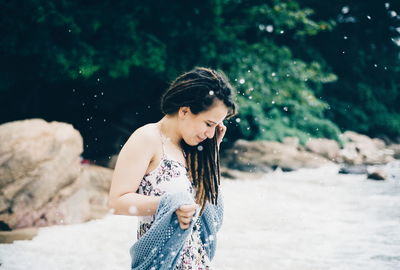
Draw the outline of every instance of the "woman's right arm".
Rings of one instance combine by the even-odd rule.
[[[121,215],[145,216],[154,215],[161,199],[159,196],[149,196],[136,193],[139,186],[140,182],[144,175],[153,156],[156,144],[152,143],[152,139],[154,139],[154,134],[149,134],[149,131],[143,127],[134,132],[120,151],[116,164],[113,175],[109,195],[108,206],[114,210],[114,214]]]

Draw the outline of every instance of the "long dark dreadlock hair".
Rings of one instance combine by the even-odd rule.
[[[235,91],[233,87],[229,82],[226,76],[223,72],[201,67],[197,67],[192,70],[181,75],[172,82],[161,98],[161,111],[165,114],[174,114],[178,112],[180,107],[188,106],[193,114],[197,114],[210,108],[217,98],[226,105],[228,109],[227,119],[233,116],[237,113],[237,106],[233,100]],[[180,144],[186,155],[186,162],[188,166],[189,176],[192,180],[196,188],[196,201],[201,207],[201,213],[203,213],[206,203],[209,202],[213,204],[217,203],[220,180],[219,153],[217,143],[217,132],[215,132],[214,137],[203,141],[200,145],[203,147],[202,151],[198,151],[198,146],[191,146],[181,140]]]

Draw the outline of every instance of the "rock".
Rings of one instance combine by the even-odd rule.
[[[108,197],[113,173],[112,169],[102,167],[94,165],[89,165],[84,168],[80,176],[81,177],[86,180],[85,183],[86,184],[84,188],[88,196],[88,200],[90,204],[90,215],[89,219],[94,219],[102,217],[109,212],[108,205]]]
[[[340,155],[340,148],[337,142],[333,140],[322,138],[312,138],[307,141],[306,146],[306,150],[310,151],[311,152],[322,156],[332,161],[337,162]]]
[[[394,152],[391,153],[393,153],[393,157],[396,159],[400,159],[400,144],[392,144],[388,146],[388,149]]]
[[[22,229],[19,229],[11,231],[0,231],[0,243],[11,243],[17,240],[30,240],[38,234],[38,228],[26,228]]]
[[[118,155],[112,155],[110,158],[109,162],[107,167],[113,169],[115,169],[115,167],[118,157]]]
[[[358,165],[344,165],[339,169],[339,173],[342,174],[367,174],[368,172],[367,166],[362,164]]]
[[[229,148],[221,159],[222,164],[228,168],[242,171],[255,172],[270,172],[274,168],[279,167],[285,170],[293,170],[301,168],[317,168],[330,162],[322,157],[309,152],[299,151],[295,148],[278,142],[268,141],[252,141],[238,140],[230,150]]]
[[[6,223],[12,228],[18,228],[35,226],[45,207],[52,207],[50,203],[59,190],[72,184],[80,172],[79,156],[83,149],[83,141],[78,131],[68,124],[55,122],[49,123],[40,119],[32,119],[7,123],[0,126],[0,156],[3,157],[0,164],[0,185],[1,189],[0,200],[6,201],[0,215],[0,220],[6,219]]]
[[[227,179],[233,180],[238,179],[242,180],[245,179],[260,179],[263,175],[264,173],[259,172],[243,171],[232,169],[222,166],[220,168],[221,173],[221,177]]]
[[[386,143],[381,139],[375,138],[370,139],[372,140],[372,142],[376,147],[378,149],[382,150],[386,148]]]
[[[104,213],[108,210],[106,204],[108,190],[111,180],[112,170],[93,166],[81,165],[80,156],[83,150],[83,141],[81,135],[70,124],[55,122],[49,123],[40,119],[32,119],[7,123],[0,126],[0,221],[5,229],[13,229],[31,227],[39,227],[60,224],[67,224],[83,222],[95,217],[94,212],[99,212],[97,208],[102,208]]]
[[[343,162],[353,165],[366,164],[370,165],[381,164],[387,163],[393,160],[391,153],[386,150],[384,141],[379,139],[372,139],[367,136],[363,135],[351,131],[347,131],[341,135],[343,140],[347,141],[344,148],[340,150],[339,158],[343,160]]]
[[[299,139],[296,137],[284,137],[282,143],[286,145],[291,146],[297,149],[299,146]]]
[[[370,173],[369,173],[367,178],[369,179],[376,180],[385,180],[387,176],[386,175],[386,174],[383,170],[379,169],[378,169],[374,171]]]

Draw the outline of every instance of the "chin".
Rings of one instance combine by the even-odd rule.
[[[199,144],[199,142],[195,142],[192,140],[189,141],[185,139],[182,140],[188,145],[191,146],[195,146]]]
[[[201,142],[192,142],[188,145],[193,146],[195,146],[199,144]]]

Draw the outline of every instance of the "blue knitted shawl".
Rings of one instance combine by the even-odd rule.
[[[223,202],[221,194],[218,195],[217,205],[207,203],[203,214],[199,217],[199,209],[197,211],[188,229],[181,229],[175,212],[182,204],[194,204],[194,197],[188,192],[180,192],[178,193],[167,193],[162,196],[155,215],[155,219],[150,229],[131,246],[130,250],[131,260],[131,270],[138,270],[173,269],[180,261],[180,254],[183,248],[184,243],[188,236],[190,236],[193,230],[193,226],[200,217],[200,238],[211,261],[214,256],[216,248],[216,234],[219,230],[222,224],[223,218]]]

